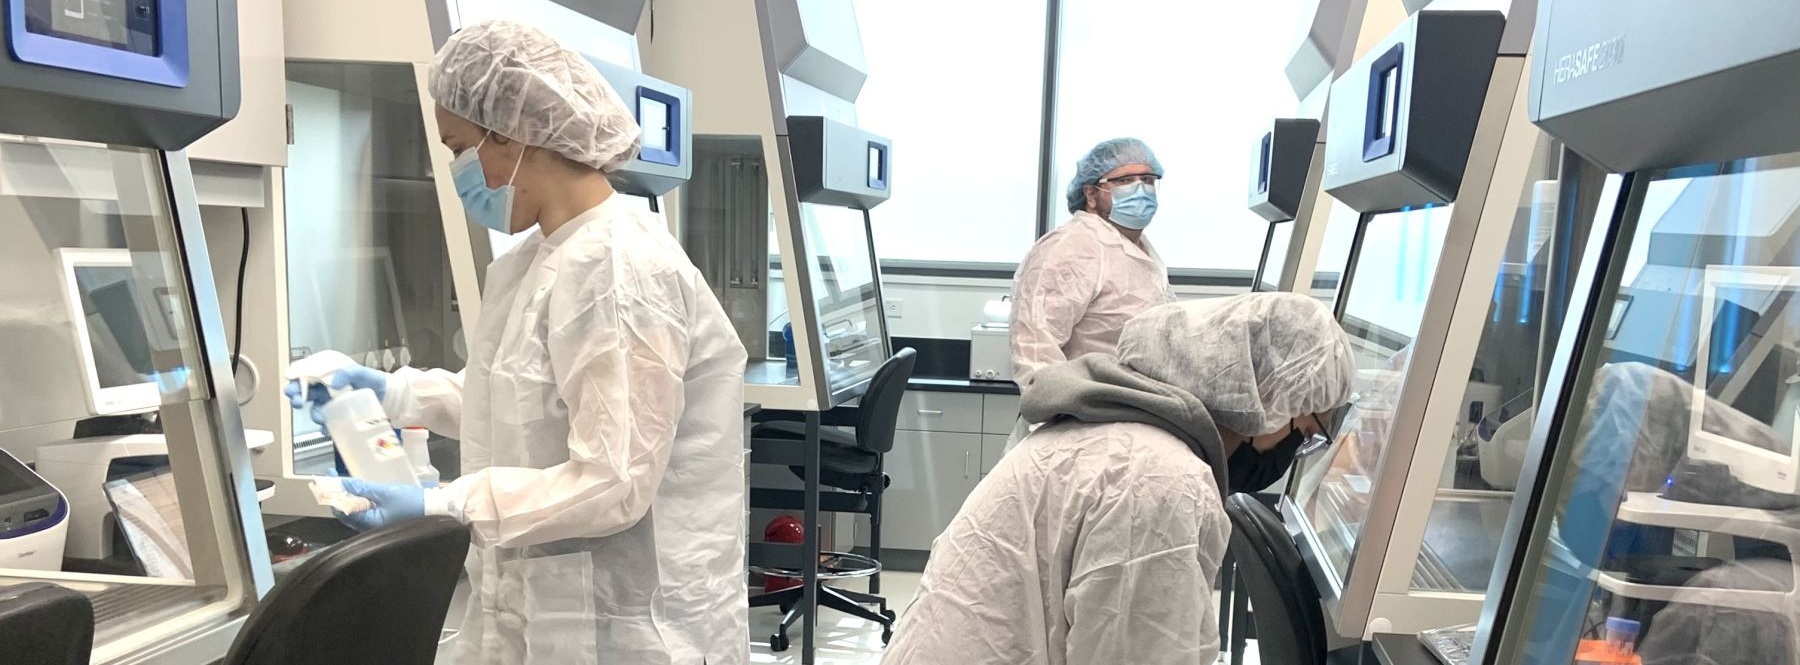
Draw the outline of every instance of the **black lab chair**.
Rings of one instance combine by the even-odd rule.
[[[53,584],[34,582],[0,588],[0,662],[31,663],[35,665],[85,665],[89,662],[94,635],[95,621],[91,601],[82,594]]]
[[[895,616],[880,593],[879,563],[881,552],[882,495],[889,481],[882,469],[884,455],[893,449],[899,406],[916,361],[916,350],[905,347],[894,354],[875,371],[857,406],[838,408],[821,415],[822,424],[852,426],[853,431],[820,428],[820,511],[866,514],[871,519],[869,557],[874,560],[873,574],[822,575],[817,597],[821,605],[882,625],[885,639],[891,636]],[[752,430],[753,446],[799,445],[804,441],[805,424],[791,420],[792,413],[766,412]],[[750,598],[751,607],[779,607],[786,613],[777,633],[771,639],[772,650],[781,651],[788,645],[787,630],[800,616],[803,587],[794,587]],[[751,489],[751,507],[787,510],[803,510],[805,496],[801,490]],[[870,576],[868,595],[824,585],[824,580],[849,576]],[[806,468],[793,465],[792,471],[804,480]],[[872,612],[863,605],[877,605],[881,610]]]
[[[1251,495],[1239,493],[1228,497],[1224,505],[1234,528],[1229,547],[1237,566],[1238,593],[1247,594],[1255,610],[1255,630],[1261,662],[1287,665],[1324,665],[1326,658],[1326,627],[1319,594],[1299,552],[1276,514],[1266,505]],[[1233,631],[1244,629],[1234,624]]]
[[[252,612],[227,654],[225,665],[343,665],[347,663],[380,663],[386,665],[432,665],[445,618],[471,542],[468,528],[453,518],[440,516],[413,520],[361,534],[316,554],[278,583]]]

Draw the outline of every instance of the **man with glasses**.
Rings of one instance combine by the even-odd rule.
[[[1149,147],[1139,139],[1121,138],[1101,142],[1082,157],[1066,192],[1071,219],[1039,240],[1021,262],[1013,280],[1011,343],[1015,382],[1027,386],[1032,374],[1046,366],[1093,352],[1114,355],[1124,321],[1149,308],[1174,301],[1165,265],[1143,233],[1157,210],[1157,190],[1164,170]],[[1007,444],[1008,451],[1027,433],[1027,423],[1021,418]]]

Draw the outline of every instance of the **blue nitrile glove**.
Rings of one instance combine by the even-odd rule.
[[[331,383],[332,390],[357,389],[369,389],[373,391],[378,400],[385,400],[385,391],[388,384],[389,374],[362,366],[351,366],[339,370],[333,373]],[[284,391],[294,409],[309,408],[309,415],[314,422],[322,426],[325,424],[321,411],[322,407],[331,400],[331,394],[325,387],[316,384],[309,386],[303,398],[301,386],[298,381],[289,381]]]
[[[359,532],[364,532],[408,520],[424,517],[424,489],[416,486],[384,483],[371,483],[355,478],[345,478],[342,484],[347,493],[371,500],[373,508],[352,514],[333,512],[340,522]]]

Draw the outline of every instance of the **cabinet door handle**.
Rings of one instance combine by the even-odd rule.
[[[965,451],[964,454],[965,462],[964,466],[965,474],[965,479],[972,477],[970,465],[972,457],[970,451]]]
[[[943,410],[936,410],[918,409],[917,411],[920,415],[935,416],[939,416],[943,415]]]

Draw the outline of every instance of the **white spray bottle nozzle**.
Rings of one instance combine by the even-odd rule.
[[[299,382],[303,386],[320,385],[334,397],[349,390],[346,388],[333,390],[331,381],[337,371],[358,364],[349,357],[339,351],[327,350],[315,353],[304,358],[290,363],[286,373],[286,380]]]

